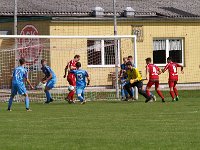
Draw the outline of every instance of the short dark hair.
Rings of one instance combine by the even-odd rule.
[[[172,57],[168,57],[167,59],[168,61],[172,61]]]
[[[132,58],[134,57],[130,55],[129,57],[128,55],[128,58]]]
[[[24,58],[20,58],[19,61],[20,65],[26,64],[25,63],[25,59]]]
[[[76,65],[77,68],[80,68],[81,67],[81,63],[79,62],[77,62]]]
[[[42,59],[41,62],[42,65],[46,60],[47,59]]]
[[[151,58],[149,57],[145,59],[147,62],[151,62]]]
[[[127,66],[130,65],[132,66],[132,64],[129,60],[126,64]]]
[[[80,55],[76,55],[75,54],[74,59],[76,58],[80,58]]]

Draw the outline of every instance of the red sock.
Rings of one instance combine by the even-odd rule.
[[[150,90],[146,90],[147,95],[150,96]]]
[[[157,90],[158,95],[163,99],[164,99],[164,97],[161,91],[159,90]]]
[[[174,99],[174,92],[172,91],[170,91],[170,96],[171,94],[172,99]]]
[[[73,100],[73,99],[75,92],[76,91],[70,91],[67,97],[68,99]]]
[[[178,96],[178,91],[176,87],[173,88],[173,89],[176,96]]]

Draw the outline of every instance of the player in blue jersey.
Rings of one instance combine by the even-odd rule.
[[[123,64],[121,64],[120,76],[121,86],[121,100],[125,100],[128,95],[128,93],[124,87],[128,82],[126,81],[127,77],[126,70],[127,72],[127,68],[126,63],[129,61],[127,57],[124,57],[123,60]],[[131,91],[134,96],[134,90],[131,86]]]
[[[20,61],[19,62],[20,66],[16,67],[13,72],[12,77],[12,82],[11,93],[8,105],[8,109],[6,110],[11,111],[11,109],[12,103],[14,98],[17,93],[21,95],[25,96],[25,106],[27,111],[31,111],[29,107],[29,100],[27,92],[25,85],[25,82],[27,82],[33,90],[33,87],[30,82],[28,78],[28,73],[24,66],[25,66],[25,60],[26,59],[22,58],[18,60]]]
[[[42,59],[41,62],[42,67],[41,69],[45,76],[42,80],[41,82],[44,84],[46,84],[44,91],[46,95],[46,99],[47,99],[45,103],[46,104],[50,104],[48,103],[53,102],[53,100],[49,91],[50,90],[55,87],[56,81],[56,76],[55,74],[49,66],[47,66],[47,61],[44,59]]]
[[[88,74],[86,70],[79,69],[81,68],[81,63],[79,62],[76,63],[77,70],[72,70],[71,72],[75,74],[76,80],[76,92],[77,96],[81,103],[81,104],[85,104],[86,100],[85,102],[84,95],[84,90],[86,86],[86,77],[88,82],[87,83],[88,86],[90,83],[90,79]]]

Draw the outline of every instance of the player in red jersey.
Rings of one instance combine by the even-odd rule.
[[[162,102],[165,102],[164,97],[162,93],[159,88],[159,74],[161,74],[161,72],[160,68],[153,64],[151,64],[151,58],[147,58],[145,59],[146,61],[146,77],[148,81],[147,85],[146,90],[147,95],[150,96],[150,90],[151,86],[155,84],[155,89],[158,94],[162,99]]]
[[[70,83],[68,84],[75,87],[76,85],[76,80],[75,75],[70,71],[72,70],[76,70],[77,68],[76,69],[76,64],[80,59],[80,55],[75,55],[73,60],[70,61],[65,68],[65,73],[63,77],[66,78],[66,74],[68,69],[67,81]],[[73,98],[75,93],[75,90],[71,90],[73,91],[70,91],[66,99],[67,99],[69,103],[74,102]]]
[[[183,66],[180,65],[174,62],[172,62],[172,58],[170,57],[167,58],[167,63],[168,63],[162,71],[164,73],[167,69],[169,73],[169,80],[168,82],[170,90],[170,94],[172,98],[172,101],[176,101],[174,100],[178,101],[179,100],[178,93],[176,86],[178,79],[178,75],[177,68],[180,67],[181,67],[181,73],[185,73],[183,71]],[[176,99],[175,97],[176,94]],[[175,96],[174,94],[175,92]]]

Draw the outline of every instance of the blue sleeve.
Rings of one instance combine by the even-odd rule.
[[[70,70],[70,72],[76,74],[76,70]]]
[[[45,67],[45,68],[50,75],[51,73],[52,72],[50,67]]]
[[[28,77],[28,71],[25,69],[23,77],[27,79]]]
[[[120,66],[123,71],[123,64],[120,65],[122,66]]]

